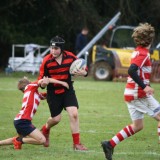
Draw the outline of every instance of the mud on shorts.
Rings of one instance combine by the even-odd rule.
[[[47,91],[47,103],[48,103],[51,115],[51,117],[54,117],[58,115],[62,112],[62,110],[67,108],[68,107],[75,107],[79,108],[77,98],[75,94],[75,91],[73,90],[68,90],[64,93],[60,94],[54,94],[53,91],[49,91],[51,90]]]

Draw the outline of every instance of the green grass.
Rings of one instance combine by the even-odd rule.
[[[7,160],[47,160],[51,159],[66,160],[104,160],[104,155],[100,146],[100,141],[112,138],[116,133],[131,122],[126,105],[123,100],[123,94],[125,83],[115,82],[97,82],[90,78],[76,79],[74,84],[79,102],[80,109],[79,110],[81,141],[89,148],[89,152],[76,152],[72,150],[72,140],[67,112],[63,111],[62,121],[52,129],[50,139],[51,143],[49,148],[45,148],[41,146],[23,144],[23,149],[19,151],[15,151],[12,146],[0,146],[0,159]],[[144,123],[145,127],[144,130],[119,144],[115,149],[113,160],[160,160],[160,146],[158,145],[157,128],[157,122],[146,115]],[[0,74],[0,139],[3,139],[14,136],[16,133],[13,123],[13,119],[21,107],[22,93],[17,90],[16,87],[17,81],[24,75],[22,74],[14,74],[11,76],[5,76],[4,74]],[[39,129],[46,121],[50,114],[46,101],[42,101],[33,120],[33,124]],[[155,97],[160,101],[159,93],[160,89],[160,84],[152,84],[152,86],[155,90]],[[28,76],[31,80],[35,80],[37,75],[33,76],[30,74],[23,74]]]

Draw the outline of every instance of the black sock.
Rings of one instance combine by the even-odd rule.
[[[23,144],[24,143],[22,139],[24,138],[22,137],[17,137],[16,140],[21,142]]]

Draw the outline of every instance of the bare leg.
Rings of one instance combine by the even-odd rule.
[[[49,129],[54,126],[58,124],[60,122],[61,118],[61,114],[60,114],[55,117],[49,117],[47,123],[46,124],[46,128]]]
[[[81,144],[80,140],[79,125],[78,111],[77,107],[71,106],[73,107],[67,107],[66,109],[68,113],[70,121],[70,126],[72,134],[73,142],[73,149],[76,150],[84,151],[89,150],[82,144]]]
[[[0,146],[5,145],[12,145],[13,143],[12,142],[13,138],[7,138],[9,139],[1,140],[0,142]]]
[[[25,137],[23,138],[23,142],[27,144],[39,144],[37,145],[43,144],[47,141],[46,140],[43,134],[37,129],[36,128],[33,132],[28,135],[30,137]]]
[[[160,113],[155,116],[157,117],[153,117],[158,121],[157,131],[158,133],[158,142],[160,145]]]
[[[143,128],[143,119],[137,119],[136,121],[135,119],[131,125],[135,133],[136,133],[142,130]]]
[[[79,133],[79,123],[78,112],[77,107],[67,107],[66,109],[68,113],[70,121],[70,126],[72,134],[73,133]]]

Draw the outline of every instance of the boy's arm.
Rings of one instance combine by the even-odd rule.
[[[53,83],[62,84],[63,81],[57,80],[53,78],[49,78],[49,83]]]
[[[42,88],[44,88],[48,85],[49,81],[48,77],[43,77],[43,79],[38,80],[38,85]]]
[[[153,95],[154,93],[154,89],[149,86],[145,85],[138,75],[137,73],[138,67],[137,65],[133,64],[132,63],[128,70],[128,73],[135,82],[143,89],[145,93],[149,95]]]
[[[131,64],[131,65],[128,70],[128,73],[135,82],[136,82],[143,90],[146,86],[140,78],[137,73],[138,67],[136,64]]]
[[[54,79],[53,78],[43,77],[43,79],[41,79],[38,81],[38,85],[43,88],[45,88],[48,84],[49,83],[55,83],[60,84],[69,89],[69,86],[67,82],[66,84],[66,82]]]
[[[58,80],[51,78],[47,78],[49,79],[49,83],[55,83],[60,84],[69,89],[69,87],[68,83],[67,83],[63,81]]]

